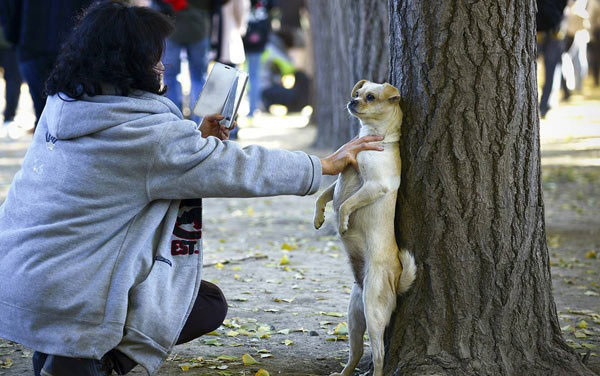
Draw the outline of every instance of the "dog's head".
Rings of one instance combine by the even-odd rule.
[[[402,117],[402,111],[400,107],[400,94],[398,89],[388,83],[379,84],[364,80],[360,80],[354,87],[352,91],[352,98],[347,105],[348,110],[350,114],[360,119],[363,123],[367,123],[373,125],[384,123],[384,124],[395,123],[399,128]]]

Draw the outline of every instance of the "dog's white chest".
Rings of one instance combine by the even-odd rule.
[[[334,192],[333,203],[334,208],[337,212],[340,205],[359,190],[362,185],[367,182],[374,183],[380,186],[387,192],[394,192],[398,189],[400,182],[400,173],[401,165],[399,151],[396,143],[385,145],[385,151],[364,151],[358,154],[357,159],[360,171],[358,172],[352,167],[346,168],[340,175]]]

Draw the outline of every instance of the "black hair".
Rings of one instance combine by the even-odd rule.
[[[46,91],[48,95],[63,93],[74,99],[78,99],[85,95],[91,96],[104,94],[102,88],[103,84],[113,86],[119,95],[128,96],[133,90],[141,90],[162,95],[167,91],[161,84],[161,70],[157,67],[165,47],[165,40],[174,29],[172,21],[166,16],[147,7],[129,6],[118,0],[103,0],[92,4],[84,13],[78,25],[62,48],[54,68],[46,84]]]

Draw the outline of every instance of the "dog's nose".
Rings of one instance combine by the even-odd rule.
[[[356,99],[352,99],[349,104],[350,104],[351,107],[356,107],[358,105],[358,101]]]

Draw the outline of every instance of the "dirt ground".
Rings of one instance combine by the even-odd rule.
[[[326,375],[340,369],[348,354],[345,321],[345,311],[353,281],[344,252],[335,234],[330,207],[323,228],[317,231],[311,226],[315,197],[283,197],[252,199],[205,199],[204,224],[204,278],[219,285],[227,297],[230,305],[227,321],[213,334],[176,347],[158,375],[255,375],[260,368],[272,375]],[[600,99],[581,99],[552,111],[542,125],[543,177],[548,239],[555,299],[563,332],[570,345],[583,354],[590,350],[590,366],[600,372],[600,181]],[[270,146],[307,149],[315,132],[314,128],[270,127],[241,129],[242,143],[260,142]],[[0,339],[0,375],[32,375],[31,350]],[[18,141],[0,140],[0,203],[26,149],[29,135]],[[368,346],[359,369],[368,370],[370,352]],[[139,367],[131,374],[141,375],[146,373]]]

